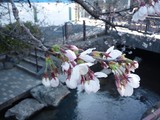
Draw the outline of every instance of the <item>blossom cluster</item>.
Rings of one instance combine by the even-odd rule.
[[[58,58],[62,61],[62,66],[61,64],[62,72],[67,76],[65,82],[68,88],[72,89],[76,89],[77,88],[79,92],[84,91],[85,91],[89,94],[90,93],[96,93],[100,88],[100,83],[99,78],[106,78],[107,76],[108,75],[102,72],[93,72],[90,68],[90,67],[98,62],[101,63],[102,68],[106,68],[111,69],[115,77],[115,82],[117,87],[117,91],[119,92],[121,96],[131,96],[133,93],[133,88],[138,88],[139,86],[140,77],[137,75],[132,73],[138,68],[138,61],[134,61],[127,58],[123,55],[121,51],[114,49],[114,46],[110,47],[106,52],[95,51],[96,48],[90,48],[84,51],[85,50],[80,49],[74,45],[66,45],[62,46],[54,45],[51,49],[49,54],[46,54],[46,67],[43,78],[42,79],[42,84],[46,86],[47,87],[51,86],[52,87],[57,87],[59,84],[57,67],[54,64],[50,56],[50,54],[54,54],[55,55],[56,54]]]
[[[132,21],[137,22],[140,20],[142,21],[145,20],[148,15],[155,15],[160,16],[160,0],[150,0],[150,3],[148,4],[143,3],[145,2],[141,2],[140,9],[139,7],[138,11],[135,12],[132,17]]]

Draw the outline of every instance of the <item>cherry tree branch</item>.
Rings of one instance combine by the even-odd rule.
[[[11,6],[12,4],[12,9],[14,17],[19,24],[25,31],[32,39],[32,40],[38,44],[39,45],[35,47],[40,47],[41,48],[45,51],[47,51],[47,49],[40,40],[39,40],[35,37],[33,35],[30,31],[24,24],[20,19],[19,16],[19,12],[13,0],[10,0]]]
[[[101,11],[95,10],[97,9],[93,9],[93,7],[89,7],[87,3],[85,1],[81,0],[74,0],[74,2],[78,3],[80,5],[92,16],[96,19],[102,20],[103,21],[107,24],[115,29],[116,29],[114,24],[112,24],[109,20],[105,19],[102,19],[101,17],[101,13],[102,15]]]

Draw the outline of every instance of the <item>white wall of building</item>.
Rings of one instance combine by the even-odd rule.
[[[43,3],[34,3],[36,2],[32,3],[32,7],[30,8],[28,4],[29,3],[22,3],[24,4],[16,3],[16,5],[19,11],[19,15],[21,20],[25,22],[28,21],[30,21],[37,24],[41,26],[46,26],[59,25],[63,25],[64,23],[69,21],[69,7],[71,7],[72,14],[71,17],[73,22],[75,19],[75,4],[73,3],[68,4],[64,3]],[[8,24],[11,19],[11,22],[15,22],[13,15],[11,10],[11,17],[9,17],[9,14],[4,15],[6,16],[1,16],[0,21],[1,25]],[[35,22],[34,17],[34,13],[33,6],[35,6],[36,7],[37,15],[38,22]],[[7,3],[3,4],[7,7]],[[0,8],[0,12],[2,10],[1,6]],[[8,6],[11,8],[11,5]],[[8,11],[6,10],[5,10],[6,12]]]

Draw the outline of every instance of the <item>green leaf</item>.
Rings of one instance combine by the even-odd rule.
[[[56,44],[57,45],[53,45],[52,48],[51,48],[53,52],[60,52],[60,46]]]

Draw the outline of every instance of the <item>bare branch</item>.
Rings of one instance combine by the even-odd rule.
[[[35,47],[39,47],[46,51],[47,51],[47,49],[40,40],[39,40],[35,37],[34,37],[30,31],[23,23],[23,21],[22,23],[19,17],[19,12],[16,6],[17,5],[15,5],[13,0],[10,0],[10,2],[12,6],[12,8],[13,14],[16,20],[20,25],[22,28],[23,26],[23,28],[26,32],[32,39],[34,41],[39,44],[38,45],[38,46]]]
[[[101,12],[97,10],[95,12],[95,8],[94,10],[93,7],[90,7],[92,8],[88,7],[88,5],[85,1],[81,0],[74,0],[75,2],[79,4],[92,16],[96,19],[99,19],[103,21],[107,24],[115,29],[116,29],[114,24],[113,24],[109,21],[105,19],[100,19],[101,15]]]

